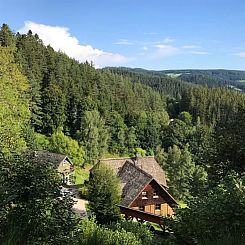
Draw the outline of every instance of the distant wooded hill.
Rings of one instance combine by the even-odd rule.
[[[163,70],[161,71],[147,70],[139,68],[131,68],[121,67],[119,68],[109,67],[105,69],[115,70],[118,72],[120,71],[138,73],[138,74],[155,76],[176,78],[180,80],[185,81],[190,83],[206,85],[210,87],[229,87],[236,90],[245,92],[245,71],[237,70],[210,69],[206,70],[191,69],[177,70]]]

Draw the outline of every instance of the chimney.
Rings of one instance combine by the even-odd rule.
[[[139,159],[140,158],[142,157],[140,153],[136,153],[135,156],[134,165],[140,167],[139,164],[140,164]]]

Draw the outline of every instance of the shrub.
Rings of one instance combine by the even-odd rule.
[[[84,185],[80,188],[79,188],[78,192],[79,190],[79,196],[84,199],[88,199],[88,190],[87,186]]]
[[[100,224],[108,224],[112,222],[115,222],[120,219],[120,208],[119,210],[118,205],[121,199],[120,190],[120,184],[118,179],[113,170],[109,167],[103,164],[99,164],[95,168],[90,176],[90,179],[88,183],[88,189],[89,201],[88,208],[96,217],[97,222]]]
[[[140,245],[142,244],[133,233],[125,231],[126,230],[112,230],[104,226],[98,225],[95,221],[94,219],[88,220],[90,219],[83,219],[80,223],[78,227],[78,229],[74,237],[74,241],[69,244],[84,245],[136,245]]]
[[[134,234],[137,239],[137,240],[141,241],[142,244],[145,245],[151,244],[153,240],[153,235],[150,231],[147,226],[137,222],[123,220],[121,221],[113,224],[109,226],[110,228],[114,230],[131,232]]]
[[[208,242],[223,241],[235,238],[237,241],[237,245],[240,240],[244,240],[245,228],[245,193],[244,182],[235,175],[229,175],[216,187],[201,197],[197,197],[190,200],[186,208],[178,209],[176,211],[176,215],[175,219],[170,220],[169,226],[174,232],[176,236],[180,238],[181,244],[185,244],[184,241],[193,243],[204,244],[203,241]]]

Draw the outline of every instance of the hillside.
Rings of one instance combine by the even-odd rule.
[[[124,71],[128,73],[132,72],[137,74],[154,76],[165,77],[176,78],[179,80],[185,81],[191,83],[197,84],[206,85],[210,87],[228,87],[235,90],[240,91],[245,91],[245,82],[244,84],[245,76],[245,71],[235,70],[214,69],[206,70],[197,70],[193,69],[179,70],[164,70],[160,71],[148,70],[137,68],[129,68],[123,67],[117,68],[113,67],[109,67],[105,69],[115,70],[120,73],[120,72]]]

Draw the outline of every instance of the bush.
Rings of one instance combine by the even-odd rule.
[[[223,241],[236,240],[236,244],[245,239],[244,235],[245,233],[245,195],[244,180],[239,179],[236,175],[229,175],[216,187],[205,195],[191,199],[187,204],[187,208],[177,209],[176,212],[176,217],[169,222],[169,226],[175,234],[181,240],[181,244],[185,244],[184,241],[194,244],[195,243],[201,244]]]
[[[121,200],[120,185],[119,180],[112,169],[108,166],[104,164],[98,164],[94,169],[90,177],[88,184],[88,189],[89,201],[88,208],[96,217],[96,221],[100,224],[109,224],[115,222],[119,220],[121,216],[120,214],[120,210],[118,206]]]
[[[141,241],[141,244],[143,245],[147,245],[152,244],[153,239],[153,235],[150,231],[147,226],[139,223],[130,221],[123,220],[121,221],[113,224],[109,226],[110,228],[114,230],[131,232],[134,234],[137,239],[137,240]]]
[[[78,192],[79,190],[79,196],[84,199],[88,199],[88,190],[87,186],[84,185],[80,188],[79,188]]]
[[[112,230],[104,226],[101,226],[96,223],[94,219],[88,220],[90,219],[83,219],[80,223],[78,227],[78,229],[74,237],[74,241],[73,241],[68,244],[85,245],[136,245],[140,245],[142,244],[133,233],[125,231],[126,230]]]

